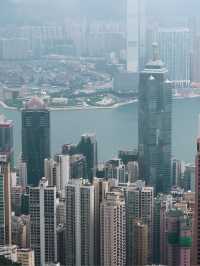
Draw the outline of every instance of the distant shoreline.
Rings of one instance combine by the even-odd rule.
[[[114,109],[131,104],[139,102],[138,101],[138,99],[133,99],[135,100],[131,100],[124,102],[115,103],[114,105],[110,106],[85,106],[77,107],[79,106],[65,107],[49,107],[49,110],[52,111],[67,111],[90,110],[97,110],[101,109],[103,110],[110,109]],[[194,95],[192,96],[185,97],[183,96],[173,96],[173,100],[180,100],[189,99],[200,98],[200,95]],[[16,107],[9,106],[6,104],[1,100],[0,101],[0,107],[5,108],[3,109],[19,111],[22,109],[19,109]]]
[[[77,106],[71,107],[59,107],[61,108],[57,107],[54,108],[50,107],[49,110],[52,111],[62,111],[66,110],[67,111],[84,110],[88,110],[103,109],[113,109],[118,108],[122,106],[128,105],[134,103],[138,101],[137,99],[128,101],[125,102],[117,103],[111,106],[91,106],[75,107]]]
[[[18,110],[18,108],[9,106],[7,105],[2,101],[0,101],[0,106],[4,108],[4,109],[13,110]]]
[[[87,110],[104,109],[114,109],[123,106],[131,104],[138,101],[137,99],[128,101],[125,102],[117,103],[111,106],[85,106],[77,107],[79,106],[65,107],[49,107],[49,110],[52,111],[70,111],[83,110]],[[20,111],[20,109],[6,105],[3,101],[0,101],[0,106],[4,108],[4,109]]]

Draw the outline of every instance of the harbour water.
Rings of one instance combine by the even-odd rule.
[[[100,161],[104,161],[116,156],[119,149],[128,149],[137,148],[137,103],[133,103],[128,105],[112,109],[107,109],[55,111],[51,111],[51,151],[53,156],[56,153],[60,152],[62,144],[67,143],[75,143],[79,141],[81,134],[89,132],[90,133],[96,133],[98,144],[98,153]],[[173,129],[172,140],[172,144],[173,156],[179,159],[189,162],[193,162],[196,148],[195,148],[198,126],[198,116],[200,113],[200,98],[193,98],[189,99],[174,100],[173,105],[173,110],[172,125]],[[14,127],[15,159],[19,158],[21,145],[21,113],[18,111],[5,109],[1,107],[0,112],[6,115],[6,117],[14,121]]]

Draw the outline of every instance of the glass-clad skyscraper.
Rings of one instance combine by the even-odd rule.
[[[98,162],[97,155],[97,142],[95,134],[85,134],[81,136],[81,140],[77,146],[77,150],[79,153],[84,155],[86,159],[86,163],[87,165],[86,167],[87,177],[91,182],[95,176],[96,178],[97,166]]]
[[[25,109],[23,109],[22,114],[22,157],[23,161],[27,163],[27,181],[28,185],[38,186],[39,181],[44,175],[44,159],[50,157],[50,114],[43,101],[36,97],[33,97],[27,104]]]
[[[3,116],[5,115],[0,115],[0,154],[1,156],[5,156],[10,163],[11,161],[11,166],[13,166],[14,152],[13,143],[13,122],[12,120],[8,120]]]
[[[139,95],[139,121],[138,119],[139,127],[139,157],[140,177],[146,181],[148,185],[154,185],[156,193],[168,191],[171,184],[171,125],[172,103],[172,87],[171,82],[167,79],[168,72],[164,64],[159,60],[157,43],[154,46],[154,53],[153,60],[148,63],[145,68],[140,74]]]

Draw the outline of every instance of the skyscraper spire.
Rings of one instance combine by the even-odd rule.
[[[159,43],[155,42],[153,44],[152,42],[153,54],[153,61],[157,61],[160,60],[159,49],[158,44]]]

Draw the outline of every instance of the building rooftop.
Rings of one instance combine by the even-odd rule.
[[[32,109],[30,110],[35,109],[46,109],[47,107],[43,100],[37,96],[32,97],[28,102],[27,102],[25,107],[27,108],[25,109]]]
[[[147,63],[143,72],[148,73],[163,73],[167,72],[167,69],[165,65],[160,58],[159,52],[158,43],[154,43],[152,44],[153,52],[153,58]],[[152,80],[155,78],[152,76],[151,75],[152,79],[150,80]]]
[[[189,28],[181,27],[160,27],[158,30],[159,32],[164,33],[175,33],[186,32],[190,32]]]
[[[7,120],[5,116],[2,114],[0,114],[0,128],[1,126],[5,127],[9,127],[13,125],[13,121],[11,120]]]

